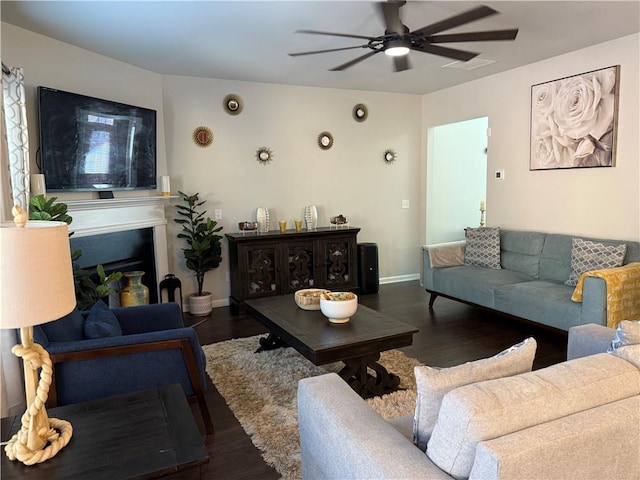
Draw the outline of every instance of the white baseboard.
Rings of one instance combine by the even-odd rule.
[[[381,285],[386,284],[397,283],[416,280],[420,280],[420,276],[419,272],[414,274],[404,275],[380,278],[379,282]]]

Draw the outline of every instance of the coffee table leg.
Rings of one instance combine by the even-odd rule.
[[[338,373],[358,394],[364,398],[381,395],[397,390],[400,383],[400,378],[396,375],[387,371],[385,367],[377,362],[380,358],[380,353],[354,359],[344,360],[345,367]],[[369,369],[374,370],[375,376],[369,373]]]
[[[274,350],[280,348],[285,348],[289,346],[276,335],[270,332],[267,337],[260,338],[259,342],[260,346],[254,353],[258,353],[263,351]]]

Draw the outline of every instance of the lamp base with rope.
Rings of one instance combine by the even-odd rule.
[[[13,354],[23,359],[25,378],[25,388],[27,396],[27,408],[21,419],[21,428],[8,442],[5,448],[6,455],[12,461],[17,460],[27,465],[41,463],[53,457],[68,444],[72,436],[73,430],[71,423],[67,421],[54,418],[48,418],[45,405],[52,380],[52,364],[48,352],[41,346],[33,341],[33,327],[24,327],[20,329],[22,344],[15,345],[12,349]],[[42,370],[38,380],[38,369]]]

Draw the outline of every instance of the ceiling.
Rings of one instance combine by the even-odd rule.
[[[385,55],[376,55],[346,70],[333,72],[328,70],[365,53],[358,49],[291,58],[287,53],[360,45],[363,40],[295,33],[300,28],[372,36],[384,34],[383,21],[371,1],[68,1],[24,1],[2,0],[1,21],[161,74],[309,86],[416,94],[424,94],[624,36],[640,32],[640,1],[490,1],[481,3],[462,1],[410,1],[400,9],[402,21],[411,31],[484,4],[501,13],[451,30],[446,33],[513,28],[520,28],[517,40],[451,44],[447,46],[481,52],[478,58],[496,61],[490,65],[471,70],[443,68],[451,59],[413,51],[409,54],[413,70],[394,73],[391,59]]]

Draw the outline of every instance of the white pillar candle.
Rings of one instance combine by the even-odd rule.
[[[164,196],[169,196],[170,194],[170,177],[168,176],[161,176],[160,179],[160,185],[161,195]]]
[[[46,187],[45,178],[44,174],[32,174],[30,177],[30,182],[31,196],[42,195],[46,195]]]
[[[480,210],[483,211],[487,208],[484,207],[486,206],[485,201],[485,200],[481,200],[480,203]]]

